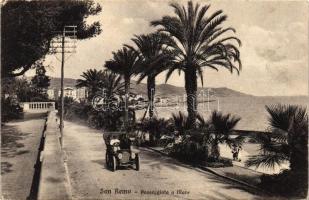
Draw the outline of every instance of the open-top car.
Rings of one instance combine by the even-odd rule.
[[[138,171],[140,167],[139,158],[139,150],[135,149],[132,144],[132,139],[127,136],[128,135],[123,132],[108,132],[103,134],[103,136],[106,146],[106,156],[105,158],[107,167],[113,171],[117,171],[115,170],[120,166],[135,166],[135,169]]]

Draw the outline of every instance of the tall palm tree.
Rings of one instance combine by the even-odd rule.
[[[167,44],[174,55],[173,65],[169,65],[169,69],[166,76],[166,82],[173,72],[175,70],[183,71],[185,75],[185,87],[187,95],[187,108],[189,120],[193,127],[196,125],[196,117],[197,101],[196,97],[197,87],[197,76],[201,76],[201,81],[203,86],[203,67],[208,67],[216,70],[220,67],[228,68],[232,73],[234,69],[239,73],[241,69],[240,54],[237,46],[242,44],[237,37],[226,35],[230,31],[235,32],[235,29],[231,28],[221,28],[222,23],[226,21],[227,17],[222,10],[217,11],[207,17],[206,18],[206,13],[211,5],[200,6],[199,4],[193,5],[192,1],[189,1],[187,8],[176,3],[171,3],[170,6],[174,8],[175,16],[165,16],[160,20],[152,21],[150,25],[160,27],[159,32],[167,34],[170,38],[170,40]],[[234,40],[238,45],[234,45]]]
[[[134,51],[126,47],[121,48],[123,49],[116,51],[118,52],[113,52],[113,59],[106,61],[105,66],[107,68],[116,73],[117,73],[123,77],[125,84],[125,104],[124,113],[125,128],[129,127],[128,126],[128,99],[130,91],[130,81],[131,77],[135,74],[136,69],[139,64],[139,59],[138,54]]]
[[[167,50],[165,46],[166,40],[168,39],[165,34],[155,33],[150,33],[152,34],[135,36],[132,40],[137,48],[133,48],[132,46],[126,45],[131,49],[137,52],[139,56],[141,61],[141,65],[137,70],[139,77],[137,83],[140,83],[143,79],[147,77],[147,89],[149,109],[149,117],[152,118],[154,113],[153,110],[154,106],[155,86],[155,79],[158,74],[163,71],[164,68],[169,60],[169,55]]]
[[[85,87],[87,88],[89,92],[88,99],[91,99],[100,89],[103,86],[104,74],[103,70],[89,69],[80,76],[84,79],[77,79],[76,83],[76,87]]]
[[[218,160],[220,156],[220,152],[219,145],[221,143],[225,143],[229,145],[230,146],[233,141],[242,140],[244,138],[240,136],[239,135],[237,139],[231,139],[230,136],[232,132],[241,118],[236,117],[229,114],[224,115],[220,112],[214,111],[211,116],[209,121],[210,127],[210,131],[211,137],[209,137],[209,142],[211,145],[211,155],[214,159]]]

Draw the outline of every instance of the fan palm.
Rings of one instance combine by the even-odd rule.
[[[222,10],[216,11],[208,17],[206,17],[206,13],[211,5],[200,6],[199,4],[193,5],[192,1],[189,0],[187,8],[176,3],[171,3],[170,6],[174,8],[175,16],[165,16],[160,20],[152,21],[151,25],[160,27],[159,32],[166,34],[171,38],[167,44],[171,52],[174,56],[173,63],[169,65],[166,77],[166,82],[175,70],[183,71],[185,76],[185,87],[187,95],[187,108],[190,125],[195,126],[196,120],[196,115],[197,101],[196,97],[197,87],[197,76],[200,76],[202,84],[203,86],[203,67],[208,67],[218,71],[219,66],[229,69],[232,73],[235,69],[238,73],[241,69],[240,53],[237,46],[241,44],[240,40],[236,37],[228,35],[226,34],[230,31],[235,32],[235,29],[231,28],[222,28],[221,25],[227,19]],[[234,40],[237,44],[235,47]]]
[[[77,79],[76,83],[76,87],[85,87],[87,88],[89,92],[88,99],[91,99],[100,89],[103,86],[104,74],[103,70],[89,69],[80,76],[84,79]]]
[[[121,48],[123,49],[116,51],[118,52],[113,52],[113,59],[106,61],[105,66],[107,68],[116,73],[117,73],[123,77],[125,84],[125,105],[124,111],[125,113],[124,118],[126,129],[128,125],[128,98],[130,91],[130,80],[132,76],[133,76],[135,72],[139,62],[139,58],[137,53],[131,49],[130,49],[126,47]]]
[[[153,34],[135,36],[132,40],[137,48],[132,47],[127,45],[130,49],[132,49],[137,52],[139,56],[141,61],[141,65],[137,70],[140,76],[137,82],[140,83],[143,79],[147,77],[147,90],[149,106],[149,117],[152,118],[154,113],[153,110],[155,91],[155,79],[158,74],[162,72],[167,63],[169,59],[168,52],[164,46],[168,38],[163,34],[155,33],[151,33]]]
[[[269,115],[270,133],[258,135],[256,139],[260,144],[260,155],[250,156],[246,163],[247,166],[264,166],[274,168],[275,164],[279,165],[286,161],[290,161],[290,167],[291,171],[300,172],[306,172],[308,167],[307,160],[308,162],[307,154],[308,146],[307,148],[308,138],[308,117],[306,109],[298,106],[290,105],[282,105],[278,104],[280,105],[266,106],[266,109]]]
[[[230,146],[233,141],[237,141],[240,140],[241,136],[238,136],[238,138],[233,140],[230,137],[230,136],[240,119],[239,117],[232,116],[229,114],[224,115],[221,112],[213,111],[209,121],[211,137],[209,138],[209,142],[211,145],[211,156],[216,160],[218,160],[220,156],[220,152],[219,145],[221,143],[225,143],[229,145]]]

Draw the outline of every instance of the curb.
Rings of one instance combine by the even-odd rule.
[[[239,184],[250,188],[258,191],[259,192],[269,195],[273,195],[271,193],[262,189],[247,183],[230,177],[222,175],[211,169],[207,167],[201,165],[197,165],[199,166],[197,167],[192,166],[192,167],[201,169],[201,170],[209,172],[213,174],[222,178],[228,179],[229,180],[233,182],[235,182]],[[146,148],[158,153],[159,153],[164,156],[171,157],[166,153],[161,151],[153,148],[151,147],[144,147]]]
[[[207,167],[199,165],[198,167],[203,170],[209,172],[218,176],[229,180],[237,183],[241,185],[243,185],[247,187],[251,187],[250,188],[269,195],[272,194],[267,191],[262,190],[262,189],[247,183],[230,177],[222,175],[223,174],[220,174],[213,170]]]
[[[67,200],[72,199],[69,183],[67,179],[66,169],[65,168],[64,157],[63,152],[60,146],[58,135],[59,130],[56,123],[55,118],[55,112],[50,112],[48,116],[47,125],[45,133],[45,141],[44,145],[42,161],[41,174],[39,182],[38,195],[36,199],[41,200],[52,200],[56,199],[63,200]]]

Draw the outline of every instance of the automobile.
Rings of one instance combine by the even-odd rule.
[[[110,170],[114,172],[115,171],[121,166],[125,167],[134,166],[135,170],[139,171],[140,167],[139,156],[139,150],[133,147],[133,139],[128,137],[126,133],[122,132],[107,132],[109,133],[104,133],[103,136],[106,146],[106,156],[105,154],[106,165]]]

